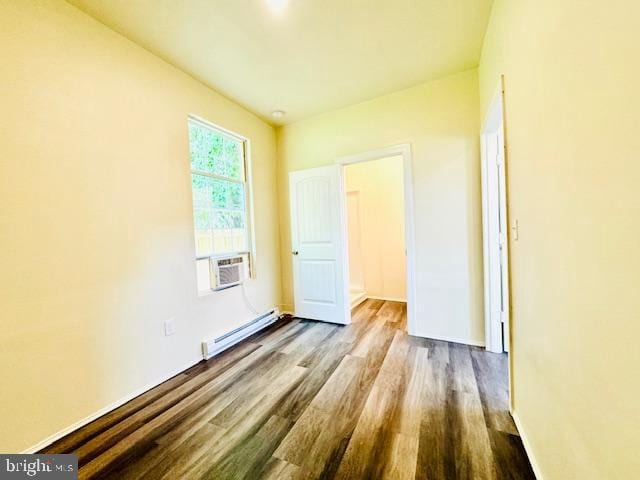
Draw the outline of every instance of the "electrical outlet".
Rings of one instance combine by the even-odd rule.
[[[175,334],[175,318],[172,317],[164,321],[164,332],[165,336],[169,336]]]

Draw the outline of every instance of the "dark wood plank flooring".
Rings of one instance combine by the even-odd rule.
[[[353,323],[346,327],[298,319],[284,319],[215,358],[199,364],[58,441],[43,451],[47,453],[76,453],[80,460],[79,478],[150,479],[451,479],[535,479],[507,407],[507,356],[489,353],[480,348],[407,336],[406,330],[406,307],[401,303],[367,300],[353,311]]]

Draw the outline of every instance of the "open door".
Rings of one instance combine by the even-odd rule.
[[[482,134],[482,165],[484,268],[486,343],[487,350],[495,352],[509,352],[509,284],[507,194],[502,89],[500,89],[489,109]]]
[[[343,194],[342,166],[334,165],[290,173],[290,200],[293,270],[295,315],[299,317],[343,324],[350,323],[350,313],[347,288],[348,268],[346,264],[346,237],[342,221],[344,214],[340,200]]]

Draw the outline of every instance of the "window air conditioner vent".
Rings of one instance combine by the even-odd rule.
[[[213,290],[219,290],[240,284],[249,277],[249,272],[248,264],[249,260],[247,254],[242,254],[229,257],[224,257],[210,258],[210,270]]]

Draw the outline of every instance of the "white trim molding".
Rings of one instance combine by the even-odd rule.
[[[350,299],[350,303],[352,311],[356,306],[357,306],[366,301],[368,298],[365,292],[360,292],[357,297],[353,300]]]

